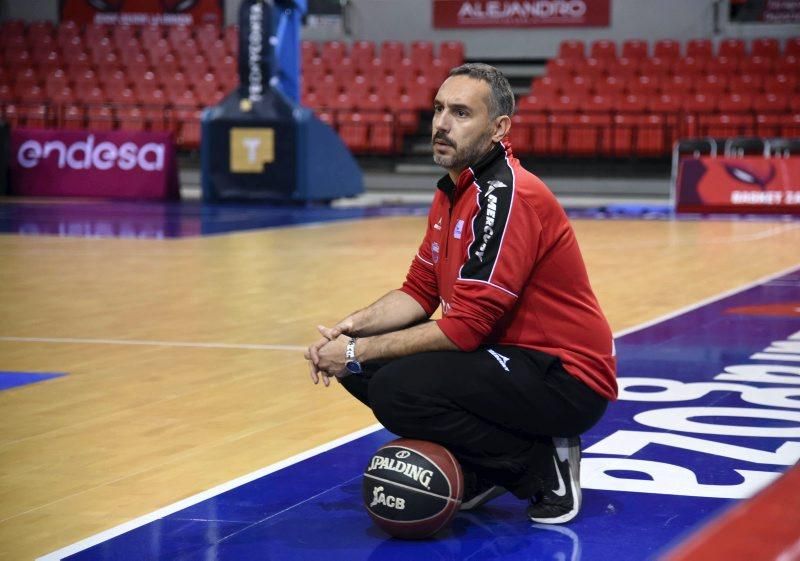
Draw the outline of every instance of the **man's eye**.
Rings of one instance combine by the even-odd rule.
[[[463,117],[467,116],[467,112],[462,110],[460,110],[457,112],[458,116]]]

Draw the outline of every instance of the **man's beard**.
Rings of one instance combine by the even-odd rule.
[[[453,155],[441,155],[434,152],[433,157],[434,163],[446,169],[460,171],[475,163],[479,158],[485,154],[491,144],[489,141],[492,135],[492,130],[487,130],[484,134],[477,138],[472,144],[460,147],[443,133],[438,131],[432,138],[432,144],[437,140],[442,140],[454,149]]]

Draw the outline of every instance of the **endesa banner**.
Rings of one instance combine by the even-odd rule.
[[[477,1],[461,0],[433,0],[433,23],[435,28],[440,28],[553,27],[606,27],[610,25],[610,0],[481,0]]]
[[[130,132],[124,131],[103,132],[14,129],[11,134],[10,191],[11,195],[58,197],[64,196],[159,200],[177,198],[179,193],[174,143],[169,133]]]
[[[153,24],[176,25],[194,25],[207,23],[222,25],[224,16],[224,0],[61,0],[61,20],[82,23],[142,25]]]
[[[769,159],[758,156],[750,156],[739,158],[715,158],[711,157],[689,158],[680,161],[676,184],[676,210],[680,212],[712,212],[800,214],[800,157],[779,158]]]

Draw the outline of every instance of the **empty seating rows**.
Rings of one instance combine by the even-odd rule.
[[[212,25],[193,27],[119,26],[89,25],[82,28],[71,21],[55,26],[49,22],[36,22],[26,25],[18,20],[0,24],[0,114],[14,126],[54,126],[70,128],[153,130],[174,132],[179,145],[193,149],[199,145],[199,116],[201,107],[217,103],[238,84],[237,68],[238,30],[232,26],[222,29]]]
[[[450,69],[463,63],[465,50],[462,43],[450,41],[436,45],[429,41],[414,41],[407,45],[397,41],[384,41],[380,45],[367,41],[355,41],[351,45],[338,41],[331,41],[318,44],[304,40],[301,45],[303,75],[301,98],[303,105],[314,109],[321,118],[335,128],[352,151],[388,153],[399,151],[403,135],[416,131],[419,125],[419,111],[430,108],[434,92],[446,76]]]
[[[198,146],[200,108],[217,103],[238,84],[237,65],[238,31],[234,25],[223,29],[213,26],[186,27],[77,25],[71,21],[55,26],[49,22],[7,21],[0,25],[0,114],[14,126],[173,131],[181,147],[194,148]],[[391,153],[399,148],[403,135],[418,128],[418,110],[429,107],[432,92],[450,68],[463,62],[464,48],[460,42],[444,42],[437,49],[432,42],[420,41],[408,44],[388,40],[380,45],[360,40],[349,46],[337,40],[318,44],[304,41],[302,45],[303,75],[302,101],[338,130],[349,147],[357,152]]]
[[[749,45],[741,40],[722,40],[715,53],[712,42],[707,40],[689,41],[684,48],[677,41],[657,41],[651,50],[646,41],[625,41],[619,49],[613,41],[596,41],[587,48],[581,41],[567,41],[561,44],[558,58],[548,61],[546,75],[533,80],[530,94],[519,99],[511,134],[518,151],[539,154],[566,155],[660,156],[668,154],[674,141],[679,138],[699,136],[800,136],[800,38],[787,40],[784,47],[775,39],[755,39]]]

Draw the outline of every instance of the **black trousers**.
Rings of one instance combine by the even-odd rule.
[[[605,412],[607,401],[577,379],[566,372],[558,358],[538,351],[507,346],[489,346],[470,352],[446,351],[415,354],[385,363],[365,363],[365,375],[343,377],[339,380],[349,392],[372,409],[377,419],[389,430],[403,437],[433,441],[445,446],[457,457],[464,467],[524,498],[530,497],[540,490],[555,486],[554,446],[552,438],[577,436],[592,427]]]

